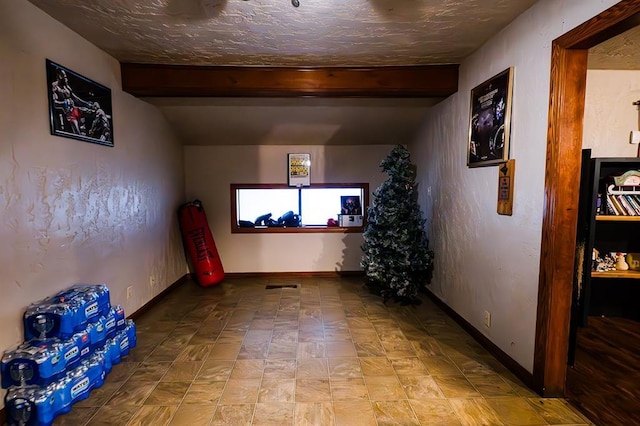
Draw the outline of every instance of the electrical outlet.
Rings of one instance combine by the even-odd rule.
[[[155,277],[152,275],[150,275],[149,278],[149,286],[150,288],[154,288],[156,283]]]
[[[485,311],[484,314],[484,323],[485,327],[489,328],[491,325],[491,314],[489,311]]]
[[[133,296],[133,286],[129,286],[128,288],[127,286],[127,300],[131,299]]]

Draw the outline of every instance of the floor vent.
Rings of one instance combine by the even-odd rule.
[[[298,288],[298,284],[270,284],[266,285],[266,287],[267,290],[273,289],[277,289],[290,288],[296,289]]]

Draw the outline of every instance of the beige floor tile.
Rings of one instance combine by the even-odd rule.
[[[418,400],[423,399],[442,398],[444,397],[439,387],[432,376],[399,376],[400,382],[408,398]]]
[[[169,424],[171,426],[208,426],[214,414],[216,406],[212,404],[206,405],[195,405],[191,404],[187,405],[183,404],[178,408]]]
[[[532,407],[536,410],[537,414],[543,418],[551,425],[569,425],[590,423],[586,419],[575,410],[570,407],[566,400],[551,398],[527,398],[527,400]]]
[[[510,398],[487,398],[486,401],[494,410],[505,424],[517,426],[544,425],[547,423],[546,422],[527,401],[526,399],[518,397],[514,397]]]
[[[329,372],[328,368],[329,362],[327,358],[302,358],[297,361],[296,379],[329,379]]]
[[[420,375],[422,376],[429,375],[429,372],[425,366],[419,358],[415,357],[409,357],[391,358],[390,356],[390,361],[393,368],[397,375],[403,375],[407,376],[412,375]]]
[[[406,399],[407,397],[397,377],[395,376],[368,376],[364,378],[371,401],[382,401]]]
[[[161,362],[145,361],[138,366],[132,373],[130,376],[130,380],[137,382],[156,382],[160,380],[166,373],[169,369],[172,363],[170,362]]]
[[[279,402],[277,403],[260,403],[256,404],[253,420],[253,424],[263,426],[294,426],[294,404],[290,402],[286,403]]]
[[[331,393],[333,401],[358,400],[364,400],[369,401],[368,391],[363,378],[330,378]]]
[[[450,398],[449,402],[464,426],[507,426],[500,418],[498,414],[490,406],[484,398]]]
[[[297,357],[298,359],[309,358],[327,358],[326,344],[323,342],[298,342]]]
[[[53,426],[75,426],[84,424],[89,421],[94,414],[98,411],[99,407],[80,407],[76,404],[71,411],[63,415],[56,417],[53,423]]]
[[[144,402],[144,405],[166,406],[179,405],[182,401],[190,385],[190,382],[159,382]]]
[[[361,366],[359,360],[355,357],[350,358],[329,358],[329,373],[330,377],[335,378],[359,378],[363,376]]]
[[[138,411],[139,407],[134,405],[106,405],[101,407],[89,421],[89,425],[103,426],[126,425],[136,412]],[[80,424],[82,423],[75,423],[74,426]]]
[[[297,367],[297,363],[296,359],[267,359],[266,362],[264,371],[263,376],[264,378],[279,379],[295,378]]]
[[[284,379],[280,378],[276,379],[264,378],[261,383],[258,395],[258,403],[281,402],[293,403],[295,399],[295,392],[296,380],[292,378],[290,379]]]
[[[252,359],[244,360],[239,359],[235,363],[231,372],[230,379],[261,379],[263,375],[264,369],[266,364],[265,360],[261,359]]]
[[[334,410],[333,404],[326,402],[296,402],[294,410],[294,424],[297,426],[316,426],[320,425],[325,426],[331,426],[335,425]]]
[[[410,398],[409,403],[420,423],[424,425],[451,426],[461,426],[460,421],[447,399],[427,399],[416,400]]]
[[[333,403],[335,419],[337,426],[376,426],[377,422],[373,410],[371,403],[367,400],[363,401],[338,401]]]
[[[358,357],[383,357],[387,355],[382,344],[378,341],[364,342],[354,341],[354,346],[355,346]]]
[[[407,400],[391,400],[389,401],[373,401],[373,410],[379,426],[414,425],[418,425],[420,424]]]
[[[204,361],[207,357],[211,351],[212,345],[187,345],[176,359],[176,361]]]
[[[177,410],[177,406],[143,406],[138,410],[127,424],[129,426],[146,426],[150,425],[159,426],[168,425],[172,416]]]
[[[447,357],[443,356],[434,356],[432,357],[419,357],[431,375],[435,376],[446,375],[458,375],[462,374],[462,373],[452,360]]]
[[[499,375],[495,373],[474,373],[465,375],[471,384],[479,391],[481,395],[487,398],[499,397],[518,396],[517,392]]]
[[[375,377],[384,376],[394,376],[396,375],[395,371],[391,362],[388,358],[384,357],[366,357],[360,359],[361,368],[364,376],[371,376]]]
[[[261,381],[260,379],[229,379],[227,382],[222,395],[218,404],[224,405],[235,404],[255,404],[257,401],[258,393]]]
[[[436,383],[446,398],[469,398],[480,397],[481,395],[465,377],[461,375],[456,376],[452,375],[444,375],[442,376],[433,376]]]
[[[330,384],[328,379],[296,379],[295,400],[297,402],[320,402],[331,401],[331,397]]]
[[[208,355],[208,359],[225,360],[236,360],[238,354],[242,345],[240,340],[239,342],[225,343],[216,343],[210,351]]]
[[[130,379],[126,382],[114,393],[106,404],[110,406],[121,406],[134,405],[132,406],[142,405],[143,402],[156,386],[156,383],[150,382],[137,382]]]
[[[186,381],[190,382],[194,380],[204,363],[203,361],[174,361],[161,379],[164,382],[182,382]]]
[[[222,395],[226,382],[222,381],[214,381],[212,382],[196,382],[192,383],[185,395],[183,402],[183,404],[194,404],[198,405],[211,404],[216,404]]]
[[[357,354],[354,344],[350,341],[326,341],[326,352],[328,357],[355,357]]]
[[[211,426],[219,426],[249,425],[251,422],[255,408],[255,404],[242,404],[240,405],[218,405],[211,423]]]
[[[195,379],[197,381],[226,381],[229,377],[236,361],[226,360],[218,360],[210,358],[204,362]]]

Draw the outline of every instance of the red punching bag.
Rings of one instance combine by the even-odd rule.
[[[194,269],[197,283],[201,286],[206,287],[220,283],[224,278],[224,270],[212,236],[202,204],[199,200],[183,204],[178,211],[180,226],[185,247]]]

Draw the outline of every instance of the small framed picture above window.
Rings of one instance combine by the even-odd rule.
[[[310,154],[306,153],[290,153],[288,156],[288,185],[297,187],[304,186],[310,186]]]

